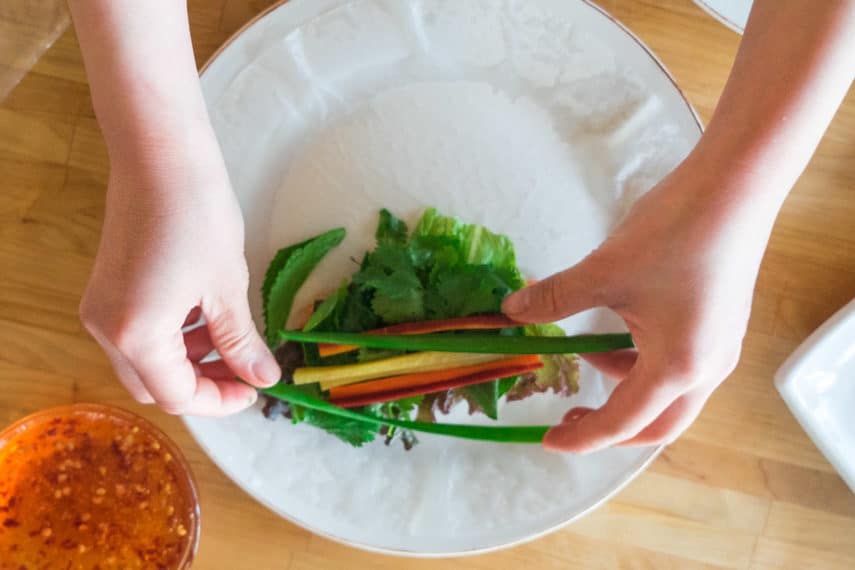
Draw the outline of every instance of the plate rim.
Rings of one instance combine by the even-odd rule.
[[[744,34],[744,27],[731,20],[719,11],[707,0],[693,0],[695,4],[710,16],[726,27],[740,35]]]
[[[613,489],[599,497],[569,518],[535,533],[505,543],[489,546],[443,552],[421,552],[403,549],[378,547],[350,540],[312,526],[287,513],[240,482],[234,474],[219,461],[197,434],[187,416],[181,416],[182,422],[196,443],[213,463],[240,489],[271,511],[296,526],[334,542],[363,551],[406,558],[436,559],[479,555],[506,549],[536,540],[563,528],[584,517],[610,500],[638,477],[659,455],[666,445],[655,446],[632,467],[630,475]],[[693,119],[701,136],[704,132],[704,125],[698,113],[661,59],[630,29],[605,9],[591,0],[576,0],[604,17],[630,38],[656,65],[675,90]],[[245,32],[275,11],[299,0],[277,0],[239,28],[220,46],[214,51],[199,69],[200,80],[215,61]]]

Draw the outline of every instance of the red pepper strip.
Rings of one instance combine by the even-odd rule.
[[[487,370],[434,383],[428,385],[414,386],[383,392],[338,399],[334,398],[329,401],[334,404],[344,408],[349,408],[390,401],[417,395],[433,393],[485,382],[535,371],[543,366],[542,362],[532,364],[512,366]]]
[[[476,373],[515,366],[536,364],[541,361],[538,355],[522,355],[518,356],[495,357],[491,360],[480,363],[434,370],[401,374],[331,388],[329,392],[331,399],[345,399],[375,393],[380,393],[413,387],[429,385]]]
[[[491,314],[449,319],[404,323],[364,332],[364,334],[381,335],[408,334],[427,334],[437,332],[460,330],[484,330],[508,328],[523,326],[520,322],[514,321],[502,314]],[[318,347],[320,357],[327,357],[352,351],[360,348],[353,345],[343,345],[320,343]]]

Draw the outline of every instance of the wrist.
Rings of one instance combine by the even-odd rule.
[[[207,200],[230,191],[227,174],[216,138],[209,124],[205,121],[198,123],[186,122],[179,128],[169,127],[161,129],[142,128],[137,130],[129,130],[125,136],[109,145],[111,176],[110,192],[132,192],[137,199],[146,198],[159,201],[164,199],[170,202],[205,196]]]
[[[765,242],[774,224],[782,199],[766,185],[768,181],[754,176],[751,167],[738,164],[741,158],[727,159],[700,144],[671,174],[661,185],[664,194],[661,204],[681,218],[690,226],[693,239],[703,242],[719,239],[715,236],[734,235],[734,230],[747,242],[758,243]]]
[[[792,173],[788,164],[782,164],[771,156],[771,148],[776,141],[763,141],[760,137],[738,136],[734,133],[723,132],[710,128],[680,167],[688,170],[693,178],[701,179],[702,183],[691,185],[705,194],[702,198],[706,203],[705,207],[713,211],[719,211],[726,216],[746,213],[760,220],[768,220],[771,225],[784,200],[798,177],[798,173]]]
[[[213,136],[204,102],[200,93],[197,97],[175,91],[171,92],[154,86],[130,82],[122,92],[121,101],[114,100],[103,106],[95,102],[95,108],[103,136],[112,160],[115,156],[142,153],[162,147],[169,148],[183,140],[191,142],[202,137],[208,138]]]

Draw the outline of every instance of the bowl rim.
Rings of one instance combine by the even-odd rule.
[[[804,340],[777,370],[774,376],[774,382],[779,394],[795,418],[814,444],[834,468],[851,490],[855,493],[855,463],[848,461],[845,455],[836,447],[829,442],[822,429],[805,406],[796,385],[797,380],[802,377],[822,358],[825,347],[840,336],[844,336],[850,329],[855,331],[855,299],[852,300],[838,310]]]
[[[177,568],[179,570],[186,570],[191,567],[198,551],[201,532],[201,511],[197,483],[193,472],[184,454],[176,442],[169,437],[163,430],[147,419],[124,408],[107,404],[84,402],[79,402],[52,407],[31,413],[13,422],[0,430],[0,451],[16,436],[41,423],[46,420],[59,417],[67,417],[82,413],[96,413],[102,415],[101,419],[115,418],[138,425],[152,434],[171,455],[173,459],[179,466],[184,478],[194,513],[194,522],[189,530],[189,538],[188,545]]]

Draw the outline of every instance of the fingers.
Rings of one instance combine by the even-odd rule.
[[[245,384],[232,380],[220,381],[205,377],[199,377],[197,383],[195,393],[185,412],[188,415],[192,415],[218,417],[236,413],[254,404],[257,399],[257,393],[255,389]]]
[[[188,327],[198,323],[202,315],[201,307],[195,305],[190,311],[187,316],[184,323],[183,322],[182,328]]]
[[[551,322],[588,309],[606,304],[603,283],[589,258],[587,258],[577,265],[540,281],[512,294],[505,299],[502,309],[505,314],[515,320],[522,322]]]
[[[683,392],[675,379],[650,373],[644,369],[643,362],[639,360],[625,381],[618,384],[606,403],[600,408],[574,421],[554,427],[544,437],[543,444],[547,449],[580,453],[592,452],[630,439],[651,423]]]
[[[196,365],[197,375],[202,376],[216,380],[230,380],[234,381],[236,377],[229,367],[222,360],[217,360]]]
[[[708,393],[700,391],[692,391],[680,397],[670,406],[651,424],[645,428],[635,436],[619,444],[619,446],[643,446],[669,444],[676,440],[694,421],[700,413],[708,397]]]
[[[570,409],[562,418],[561,423],[566,423],[576,421],[580,419],[595,410],[593,408],[585,407],[576,407]]]
[[[122,384],[136,401],[143,404],[153,404],[154,399],[142,383],[136,370],[118,349],[111,343],[81,310],[81,320],[87,330],[102,348],[110,361],[115,373]]]
[[[157,333],[149,333],[157,336],[128,335],[117,344],[117,348],[125,354],[138,372],[140,379],[152,396],[159,407],[168,413],[175,414],[182,414],[187,412],[197,390],[197,378],[191,362],[187,359],[185,347],[180,329],[176,329],[171,335],[161,335]]]
[[[155,400],[143,384],[137,372],[126,358],[114,347],[110,343],[99,340],[99,343],[110,361],[117,376],[122,384],[137,402],[143,404],[152,404]]]
[[[203,312],[208,323],[207,327],[213,344],[223,360],[235,375],[255,386],[264,387],[270,386],[278,382],[281,376],[280,368],[267,346],[258,333],[252,320],[246,298],[242,296],[238,296],[227,303],[219,301],[210,306],[203,306]]]
[[[194,362],[200,360],[209,354],[214,350],[214,345],[207,326],[200,326],[184,333],[184,343],[186,347],[186,355],[188,359]]]
[[[638,352],[633,349],[627,349],[601,353],[588,353],[580,355],[583,359],[604,374],[620,381],[627,377],[631,370],[635,366],[638,356]]]

